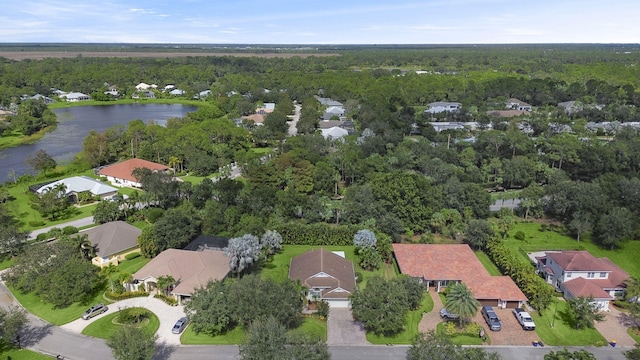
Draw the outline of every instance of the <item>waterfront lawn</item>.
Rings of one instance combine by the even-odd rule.
[[[260,273],[263,278],[268,278],[277,281],[283,281],[288,279],[289,266],[292,258],[310,250],[319,248],[318,246],[300,245],[284,245],[282,250],[264,263]],[[355,247],[351,246],[323,246],[323,248],[329,251],[344,251],[345,257],[353,262],[356,275],[363,277],[359,283],[359,287],[365,287],[368,279],[377,276],[387,279],[391,279],[397,277],[396,269],[394,264],[383,264],[379,270],[373,271],[367,271],[362,269],[359,265],[359,261],[358,257],[355,253]]]
[[[93,322],[82,330],[81,334],[104,339],[108,339],[113,336],[118,329],[124,325],[117,323],[119,314],[117,311],[116,313],[110,314]],[[158,317],[150,311],[149,312],[148,318],[144,320],[141,326],[145,332],[152,335],[156,333],[160,325]]]
[[[522,222],[516,224],[509,233],[509,237],[503,242],[515,252],[519,252],[524,260],[529,262],[529,260],[523,252],[518,250],[522,249],[525,252],[530,252],[548,250],[586,250],[596,257],[607,257],[631,275],[631,276],[640,278],[640,263],[637,259],[637,254],[640,254],[640,241],[628,241],[624,243],[620,249],[609,250],[601,248],[591,242],[588,236],[585,237],[579,242],[568,236],[555,231],[540,231],[541,225],[533,222]],[[525,241],[515,240],[514,236],[518,231],[523,231],[525,234]]]
[[[373,344],[383,345],[384,344],[411,344],[412,341],[418,333],[418,327],[424,313],[432,311],[434,306],[433,300],[429,294],[425,291],[421,304],[417,310],[409,311],[406,317],[405,330],[393,336],[388,336],[378,335],[371,332],[366,332],[366,339]]]
[[[569,320],[568,305],[564,300],[558,299],[555,304],[552,304],[549,309],[545,310],[542,315],[536,312],[531,313],[536,325],[536,331],[541,340],[545,345],[558,346],[603,346],[607,344],[606,339],[595,329],[584,329],[578,330],[573,327]],[[557,305],[557,310],[553,308]]]

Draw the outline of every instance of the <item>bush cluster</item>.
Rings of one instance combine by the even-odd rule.
[[[283,237],[283,244],[290,245],[332,246],[348,246],[353,245],[353,240],[354,236],[361,227],[354,225],[335,225],[323,223],[306,224],[292,223],[276,226],[275,230]]]
[[[133,291],[120,293],[116,293],[108,291],[104,294],[107,299],[114,301],[124,300],[126,299],[138,297],[144,297],[149,295],[148,292],[144,291]]]

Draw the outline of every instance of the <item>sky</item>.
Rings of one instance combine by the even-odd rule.
[[[27,43],[161,43],[184,44],[492,44],[515,43],[640,43],[640,0],[632,0],[410,0],[273,0],[269,1],[247,0],[105,0],[98,1],[80,0],[3,0],[0,15],[0,43]]]

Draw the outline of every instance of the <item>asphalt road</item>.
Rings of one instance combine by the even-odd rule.
[[[29,235],[29,239],[35,239],[38,234],[47,232],[54,228],[63,228],[67,226],[73,226],[78,228],[93,224],[94,222],[93,215],[88,217],[82,218],[64,223],[40,229],[33,230]]]

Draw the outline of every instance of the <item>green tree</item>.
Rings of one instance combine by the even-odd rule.
[[[29,155],[25,161],[25,165],[31,167],[36,171],[41,172],[46,178],[47,171],[55,169],[56,165],[57,165],[55,160],[42,149],[36,152],[33,156]]]
[[[234,305],[232,297],[233,293],[231,290],[232,284],[226,281],[217,281],[215,282],[210,282],[203,287],[196,289],[192,296],[190,301],[185,305],[185,311],[191,321],[191,327],[197,333],[204,333],[213,336],[220,334],[234,327],[237,323],[236,309]]]
[[[9,212],[4,204],[0,204],[0,223],[4,225],[0,229],[0,254],[7,254],[16,255],[21,252],[24,243],[27,239],[28,233],[20,229],[20,225],[18,219]]]
[[[260,257],[262,248],[259,241],[258,237],[250,234],[245,234],[241,237],[229,239],[228,245],[224,250],[225,254],[230,258],[229,264],[232,271],[236,272],[239,279],[242,272],[256,262]]]
[[[453,313],[460,315],[460,320],[463,322],[467,321],[473,317],[477,312],[480,305],[471,291],[465,284],[460,282],[452,284],[448,287],[445,302],[446,308]]]
[[[430,329],[427,333],[420,333],[412,340],[412,344],[407,353],[407,360],[498,360],[502,358],[496,353],[488,353],[482,349],[478,348],[463,348],[459,345],[453,343],[449,337],[442,333],[439,333]]]
[[[636,360],[640,359],[640,344],[636,344],[633,349],[628,350],[623,353],[626,359],[629,360]]]
[[[20,347],[19,339],[20,335],[19,335],[28,324],[26,313],[22,308],[12,306],[7,309],[0,307],[0,347],[11,345],[12,342]]]
[[[278,360],[288,358],[286,331],[285,327],[273,317],[269,317],[266,319],[256,319],[249,325],[246,336],[245,341],[240,345],[239,350],[240,359],[245,360]]]
[[[120,208],[121,204],[116,201],[100,201],[97,205],[93,212],[94,222],[101,224],[118,220],[121,220],[123,216],[123,212]]]
[[[282,242],[283,240],[281,235],[277,231],[273,230],[267,230],[263,235],[261,239],[261,245],[266,251],[268,255],[273,255],[282,248]]]
[[[367,281],[367,287],[363,289],[357,289],[351,297],[353,317],[364,324],[366,329],[375,333],[389,335],[395,334],[403,330],[405,325],[405,316],[409,309],[409,305],[407,291],[401,282],[397,280],[385,280],[379,277],[375,277]]]
[[[374,271],[380,268],[382,262],[382,258],[375,248],[371,247],[365,247],[358,250],[358,255],[360,260],[359,265],[364,269],[370,271]]]
[[[168,290],[172,285],[176,284],[176,280],[170,275],[166,275],[168,276],[162,276],[158,277],[157,284],[157,286],[158,290],[162,291],[163,295],[168,295]]]
[[[630,239],[635,229],[635,222],[633,214],[628,209],[616,207],[600,217],[594,230],[593,236],[595,241],[602,246],[611,249],[619,247],[622,242]]]
[[[480,219],[481,220],[471,220],[467,223],[466,228],[464,239],[465,243],[469,244],[473,249],[477,250],[485,248],[490,238],[494,236],[494,231],[491,225],[488,221]]]
[[[71,206],[70,202],[66,196],[66,188],[64,184],[60,184],[55,187],[50,188],[46,190],[41,194],[35,196],[33,200],[34,205],[42,215],[51,219],[51,220],[55,220]]]
[[[596,357],[591,353],[585,350],[578,350],[571,352],[565,348],[562,350],[554,351],[548,352],[550,353],[544,355],[544,360],[596,360]]]
[[[567,302],[569,306],[569,314],[576,329],[593,328],[595,321],[603,321],[605,318],[605,314],[600,311],[592,296],[588,297],[580,296],[580,297],[568,299]]]
[[[593,223],[589,215],[584,213],[580,211],[576,211],[572,216],[571,221],[567,224],[567,228],[576,235],[576,238],[579,243],[581,235],[592,230],[593,226]]]
[[[151,360],[154,356],[156,352],[156,343],[158,336],[150,333],[142,328],[136,326],[126,325],[121,327],[114,333],[112,337],[107,340],[107,344],[112,350],[113,355],[116,360]]]
[[[275,111],[266,115],[264,122],[264,127],[269,130],[272,135],[273,139],[283,139],[288,131],[289,127],[287,123],[287,116],[279,111]]]

